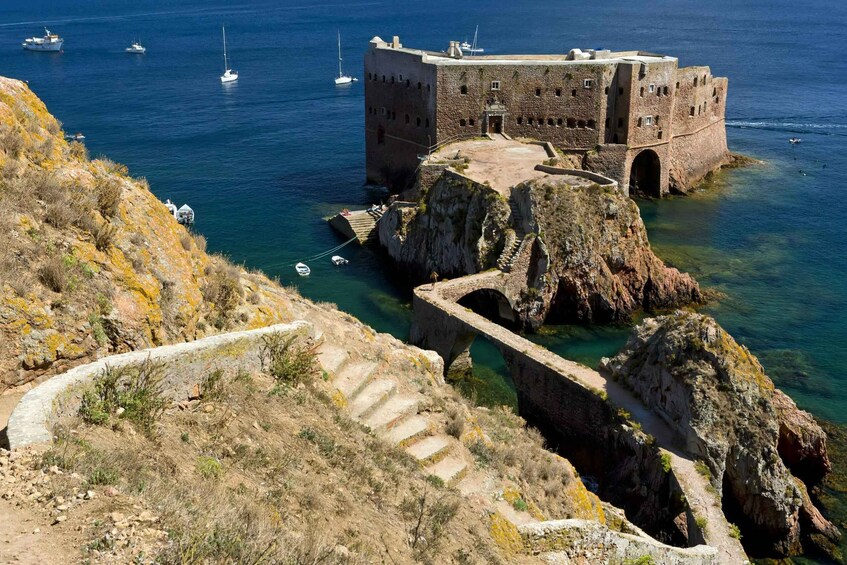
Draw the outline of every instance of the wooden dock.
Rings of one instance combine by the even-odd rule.
[[[347,238],[351,239],[355,237],[361,245],[368,245],[378,243],[377,222],[382,216],[382,212],[366,210],[357,210],[355,211],[350,211],[346,214],[339,213],[329,218],[329,222],[330,226]]]

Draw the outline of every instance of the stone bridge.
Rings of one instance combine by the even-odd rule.
[[[643,523],[660,516],[667,523],[675,523],[687,536],[688,546],[705,543],[718,549],[718,563],[746,563],[747,559],[739,541],[732,536],[717,493],[696,469],[694,460],[678,443],[678,438],[668,425],[625,388],[596,371],[578,363],[565,359],[459,304],[459,300],[477,291],[488,291],[488,297],[496,300],[502,317],[509,319],[506,309],[513,308],[522,287],[526,288],[526,267],[509,272],[490,271],[416,288],[413,296],[414,314],[411,336],[412,344],[437,352],[445,361],[445,374],[452,363],[467,353],[476,336],[483,336],[499,349],[510,371],[517,393],[520,415],[544,431],[550,445],[555,441],[574,461],[581,473],[598,475],[604,471],[611,486],[630,493],[613,501],[625,508],[630,519]],[[517,263],[526,265],[530,251],[528,247],[520,251]],[[580,458],[584,461],[594,460],[596,468],[580,468]],[[643,439],[651,435],[655,442]]]

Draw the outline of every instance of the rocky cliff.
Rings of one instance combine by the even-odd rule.
[[[493,189],[448,170],[423,195],[417,207],[393,207],[380,224],[380,243],[417,283],[426,281],[431,270],[452,278],[496,267],[504,249],[509,250],[512,242],[519,243],[524,234],[538,234],[533,243],[532,267],[527,274],[527,288],[518,305],[516,315],[524,327],[538,327],[546,320],[577,322],[624,322],[637,310],[653,311],[699,301],[701,297],[698,285],[691,277],[665,265],[652,251],[637,206],[632,200],[613,189],[597,186],[572,186],[558,181],[552,176],[521,184],[512,189],[510,202]]]
[[[633,389],[651,409],[661,415],[676,430],[690,452],[704,462],[703,472],[710,473],[714,487],[721,493],[725,512],[740,525],[748,551],[756,554],[787,556],[801,553],[804,545],[828,552],[840,534],[819,512],[809,497],[808,489],[831,468],[826,449],[826,435],[808,414],[799,410],[789,398],[776,389],[757,360],[745,347],[741,346],[711,318],[693,313],[677,312],[671,315],[647,320],[636,328],[625,348],[613,359],[603,361],[604,370]]]
[[[151,192],[144,180],[131,178],[124,167],[103,159],[89,160],[83,145],[65,141],[60,124],[23,82],[0,77],[0,248],[4,249],[0,262],[0,392],[100,355],[190,339],[230,328],[256,327],[290,319],[282,291],[263,276],[247,273],[205,252],[205,240],[186,231]]]

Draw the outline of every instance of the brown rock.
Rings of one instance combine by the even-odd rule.
[[[188,395],[188,400],[196,400],[201,398],[201,393],[200,384],[196,383],[192,385],[192,386],[190,391]]]
[[[809,413],[798,409],[793,400],[779,390],[774,390],[773,401],[779,420],[779,440],[778,449],[781,457],[793,474],[799,477],[808,484],[816,484],[833,469],[827,453],[827,437],[822,428],[817,424]]]

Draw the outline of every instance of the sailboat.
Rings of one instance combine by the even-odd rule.
[[[478,46],[477,42],[478,38],[478,24],[475,30],[473,41],[470,45],[467,41],[461,43],[460,47],[462,51],[470,54],[483,53],[484,49]]]
[[[229,67],[227,59],[226,46],[226,42],[225,29],[222,25],[223,44],[224,50],[224,66],[225,70],[224,74],[220,77],[221,83],[227,83],[236,81],[238,78],[238,74],[236,71],[232,71]]]
[[[346,75],[343,74],[342,67],[341,45],[340,40],[340,30],[338,33],[338,61],[339,69],[338,76],[335,80],[335,85],[340,85],[349,84],[357,81],[357,78]]]

